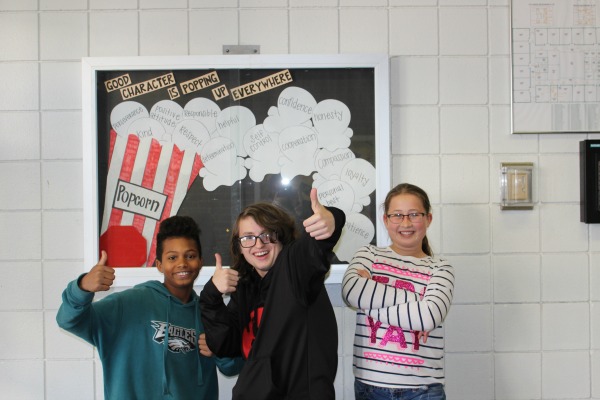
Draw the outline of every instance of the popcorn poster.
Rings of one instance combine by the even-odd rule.
[[[348,216],[342,237],[335,249],[336,262],[348,262],[360,246],[375,242],[376,208],[380,205],[374,204],[376,184],[374,88],[373,70],[368,68],[305,69],[244,69],[141,71],[99,71],[97,94],[100,249],[108,251],[109,265],[117,267],[152,267],[155,261],[156,236],[160,222],[173,215],[188,215],[196,220],[200,228],[204,265],[214,265],[214,252],[221,253],[225,265],[229,263],[229,242],[232,223],[246,205],[259,201],[275,202],[290,212],[299,223],[310,215],[309,190],[316,187],[321,204],[341,208]]]

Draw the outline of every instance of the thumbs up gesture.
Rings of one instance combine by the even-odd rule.
[[[218,290],[223,294],[235,292],[239,280],[238,271],[228,268],[222,268],[222,259],[219,253],[215,254],[216,265],[215,272],[212,278],[213,283]]]
[[[115,270],[106,264],[108,259],[107,253],[103,250],[99,261],[81,280],[79,284],[81,289],[90,292],[107,291],[113,284],[115,277]]]
[[[303,221],[303,225],[307,233],[312,237],[318,240],[323,240],[329,238],[333,233],[335,229],[335,220],[333,214],[329,211],[319,202],[316,188],[312,188],[310,193],[311,207],[313,212],[312,216]]]

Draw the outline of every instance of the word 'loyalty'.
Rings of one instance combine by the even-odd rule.
[[[369,177],[367,176],[362,172],[355,172],[348,168],[345,174],[351,181],[357,181],[364,187],[368,184],[369,180]]]
[[[113,208],[145,216],[152,219],[159,220],[163,212],[167,198],[165,194],[158,192],[120,180],[119,179],[115,193]]]

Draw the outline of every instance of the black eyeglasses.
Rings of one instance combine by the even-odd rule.
[[[394,224],[398,224],[403,222],[405,217],[409,217],[408,218],[411,222],[416,223],[422,222],[423,218],[426,214],[427,213],[418,213],[414,212],[416,213],[403,214],[397,213],[387,214],[387,217],[390,222]]]
[[[277,238],[275,233],[263,233],[257,236],[251,235],[244,236],[239,238],[240,245],[244,248],[250,248],[256,245],[257,237],[264,244],[277,243]]]

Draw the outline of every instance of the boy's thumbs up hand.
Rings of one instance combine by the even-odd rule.
[[[311,205],[313,215],[305,220],[304,220],[303,224],[307,233],[312,237],[318,240],[328,239],[333,233],[335,229],[335,221],[332,213],[329,211],[319,202],[316,188],[312,188],[310,193]]]
[[[219,253],[215,254],[216,265],[215,272],[212,278],[212,280],[217,289],[223,294],[235,292],[239,280],[238,271],[228,268],[222,268],[222,259]]]
[[[113,284],[115,277],[115,270],[106,264],[108,259],[107,253],[103,249],[100,259],[96,265],[80,280],[79,285],[81,289],[90,292],[107,291]]]

